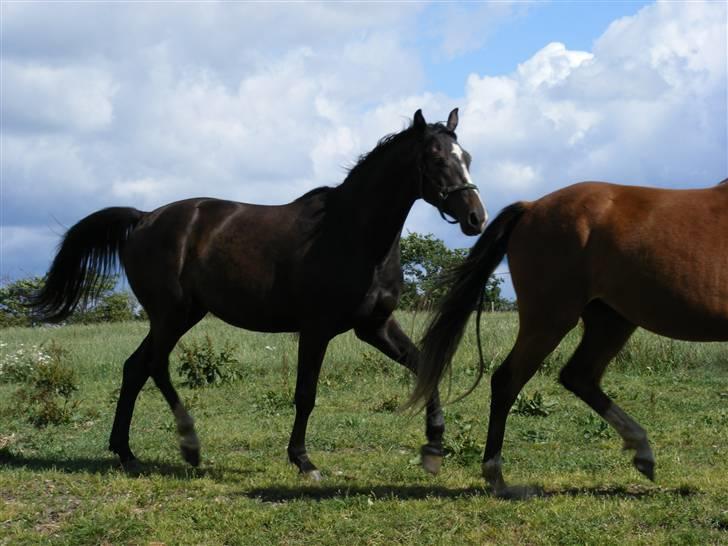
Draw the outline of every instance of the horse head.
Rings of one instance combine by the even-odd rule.
[[[443,218],[450,223],[458,223],[463,233],[467,235],[476,235],[482,232],[485,227],[488,216],[480,198],[477,186],[472,181],[469,171],[472,156],[459,145],[455,132],[458,122],[458,108],[450,113],[446,124],[427,124],[420,109],[414,115],[413,128],[422,134],[423,149],[421,166],[422,178],[421,196],[424,200],[437,208]],[[456,219],[451,221],[445,215]]]

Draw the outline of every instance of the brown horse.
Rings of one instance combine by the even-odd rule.
[[[417,350],[392,316],[401,290],[400,233],[411,206],[419,197],[456,219],[464,233],[474,236],[482,231],[487,217],[468,171],[471,157],[456,143],[457,108],[450,113],[447,124],[427,124],[419,109],[410,128],[381,140],[371,152],[361,158],[339,187],[316,189],[283,206],[263,206],[206,198],[188,199],[148,212],[118,207],[96,211],[69,229],[53,262],[44,287],[34,300],[36,310],[48,320],[63,320],[82,301],[94,295],[103,279],[120,259],[132,289],[150,318],[150,333],[126,362],[109,447],[127,468],[136,469],[140,466],[129,446],[129,431],[135,400],[150,375],[173,411],[177,424],[183,458],[193,465],[199,464],[199,442],[191,419],[170,381],[168,356],[181,336],[209,312],[234,325],[255,331],[300,333],[295,398],[296,416],[288,448],[289,459],[303,473],[317,479],[321,475],[306,454],[305,441],[307,422],[314,405],[320,367],[330,339],[352,328],[359,338],[416,372]],[[444,422],[437,392],[429,397],[426,421],[427,444],[423,448],[423,466],[433,473],[440,468]]]
[[[518,300],[520,326],[516,342],[507,358],[492,376],[490,419],[482,473],[497,495],[521,494],[523,489],[506,487],[501,471],[501,453],[507,415],[520,390],[579,319],[583,319],[583,336],[576,351],[560,373],[560,382],[585,402],[619,433],[626,449],[635,449],[634,466],[650,479],[654,479],[654,459],[645,430],[609,398],[599,386],[606,367],[638,326],[670,338],[694,341],[728,341],[728,179],[715,187],[693,190],[668,190],[590,182],[569,186],[533,202],[518,202],[504,209],[486,229],[463,264],[451,275],[452,285],[424,336],[417,383],[411,401],[418,404],[432,394],[450,363],[484,282],[506,254]]]

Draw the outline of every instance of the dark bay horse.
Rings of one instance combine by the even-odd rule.
[[[48,272],[46,284],[33,303],[37,312],[48,320],[60,321],[97,291],[100,281],[121,262],[131,288],[150,317],[150,332],[124,365],[123,379],[108,448],[117,454],[125,468],[136,469],[140,466],[129,446],[129,430],[136,397],[150,375],[163,394],[176,419],[183,459],[197,466],[200,446],[192,421],[170,381],[168,356],[181,336],[209,312],[238,327],[265,332],[300,332],[295,398],[296,416],[288,448],[289,459],[303,473],[317,479],[321,476],[306,454],[305,431],[315,400],[319,371],[330,339],[353,328],[359,338],[416,372],[417,350],[392,316],[401,291],[400,233],[411,206],[419,197],[456,219],[465,235],[479,235],[488,219],[469,173],[470,156],[456,143],[457,108],[450,113],[447,123],[427,124],[419,109],[409,129],[382,139],[374,149],[360,159],[340,186],[314,189],[285,206],[263,206],[206,198],[190,199],[172,203],[150,212],[118,207],[96,211],[69,229]],[[427,443],[422,449],[424,468],[436,473],[441,462],[444,422],[437,392],[432,392],[427,405],[426,427]]]
[[[533,202],[518,202],[507,207],[495,218],[474,246],[465,262],[452,273],[452,286],[425,333],[417,382],[410,402],[420,403],[433,393],[451,361],[472,310],[482,292],[485,281],[507,253],[519,310],[519,332],[513,349],[492,377],[490,418],[482,473],[497,495],[511,496],[527,490],[506,487],[502,474],[501,453],[507,416],[520,390],[581,317],[584,333],[575,353],[560,372],[560,382],[592,408],[621,435],[625,449],[635,450],[634,466],[647,477],[654,480],[654,458],[645,431],[601,390],[600,382],[606,367],[638,326],[661,335],[689,341],[728,341],[728,179],[712,188],[693,190],[668,190],[590,182],[572,185]]]

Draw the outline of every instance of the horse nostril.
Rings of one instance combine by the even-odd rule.
[[[469,215],[468,221],[471,226],[478,228],[480,228],[482,221],[476,212],[471,212]]]

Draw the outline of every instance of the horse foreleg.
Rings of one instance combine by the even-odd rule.
[[[596,301],[587,306],[583,314],[584,332],[582,339],[574,354],[560,374],[561,383],[591,407],[620,434],[624,442],[624,449],[636,450],[633,463],[638,470],[651,480],[654,480],[654,472],[655,460],[644,429],[606,395],[600,387],[600,381],[608,364],[624,345],[636,328],[615,311],[600,302]]]
[[[305,436],[309,417],[315,405],[317,385],[322,362],[329,342],[329,338],[311,335],[302,333],[299,340],[297,378],[295,396],[296,415],[287,451],[290,462],[296,465],[302,475],[309,477],[316,481],[321,479],[320,472],[308,457],[305,445]]]
[[[392,359],[401,364],[416,374],[419,357],[419,352],[417,348],[403,331],[394,318],[390,317],[386,322],[372,326],[360,326],[355,329],[356,336],[376,348]],[[438,390],[436,390],[426,404],[426,431],[427,443],[421,447],[422,466],[428,473],[437,474],[441,467],[444,453],[443,438],[445,427],[444,417],[440,403]]]

